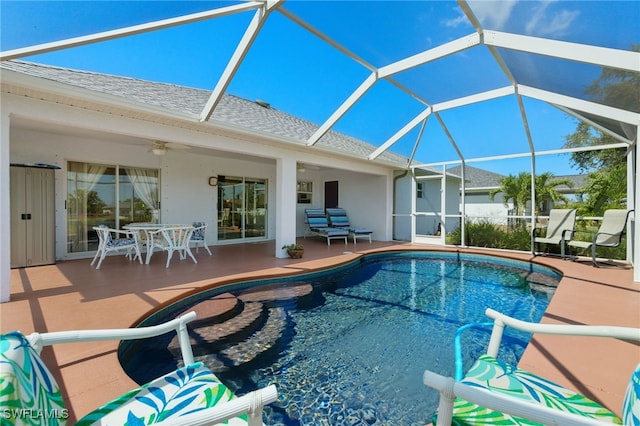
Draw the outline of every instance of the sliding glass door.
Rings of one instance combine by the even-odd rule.
[[[132,222],[158,222],[159,218],[158,200],[159,184],[159,171],[154,169],[143,169],[76,162],[68,162],[67,175],[67,253],[76,253],[97,250],[97,236],[92,227],[102,225],[118,229]]]
[[[218,185],[218,240],[239,240],[266,237],[266,217],[267,181],[263,179],[225,176],[219,176]]]

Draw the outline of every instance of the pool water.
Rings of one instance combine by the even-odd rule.
[[[265,423],[277,425],[421,425],[429,423],[437,405],[438,393],[422,384],[422,374],[426,368],[452,377],[454,373],[454,335],[460,326],[475,322],[487,322],[484,312],[488,307],[525,321],[539,321],[560,278],[555,271],[529,263],[476,255],[411,252],[368,256],[354,264],[329,272],[310,274],[303,277],[263,281],[270,286],[312,286],[313,292],[302,300],[289,299],[272,302],[265,307],[272,328],[278,332],[256,344],[253,340],[259,332],[269,336],[263,329],[247,336],[239,336],[236,342],[224,340],[194,348],[195,358],[206,362],[231,390],[240,395],[258,387],[276,383],[280,399],[265,409]],[[120,347],[119,355],[124,368],[140,384],[175,368],[175,358],[167,348],[171,345],[166,338],[150,342],[148,338],[141,344],[127,342]],[[243,298],[257,287],[255,281],[194,296],[149,318],[143,325],[163,321],[217,294],[229,292]],[[489,328],[477,328],[465,333],[462,341],[464,365],[468,369],[474,359],[485,351],[490,332]],[[530,337],[526,334],[507,332],[499,357],[514,363],[519,359]],[[201,332],[196,327],[194,340],[207,340]],[[255,348],[264,345],[263,352]]]

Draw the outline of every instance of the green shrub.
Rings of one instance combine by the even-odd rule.
[[[466,224],[465,234],[466,240],[466,245],[470,246],[530,251],[530,234],[528,230],[525,226],[509,226],[496,224],[486,221],[470,222]],[[460,245],[461,239],[461,229],[459,228],[448,234],[446,240],[448,244]]]
[[[528,227],[523,224],[515,222],[510,225],[500,225],[485,221],[468,222],[465,228],[466,246],[505,249],[527,251],[531,251],[531,235]],[[600,258],[617,259],[626,259],[626,238],[623,238],[621,245],[615,248],[603,247],[597,247],[596,256]],[[599,227],[599,223],[578,222],[574,239],[585,241],[591,241]],[[461,245],[461,227],[446,235],[446,244]],[[559,245],[542,245],[539,249],[545,252],[559,254],[560,250]],[[591,251],[582,249],[572,248],[571,254],[591,257]]]

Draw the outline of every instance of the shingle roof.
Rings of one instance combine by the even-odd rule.
[[[465,168],[465,179],[466,183],[465,187],[469,189],[476,188],[497,188],[501,186],[499,181],[505,176],[500,174],[466,165]],[[453,174],[460,176],[462,175],[462,166],[458,166],[447,169],[447,172]]]
[[[176,112],[199,115],[210,96],[210,91],[170,84],[147,81],[133,78],[96,73],[22,61],[2,61],[1,67],[12,71],[126,99]],[[233,95],[224,94],[209,121],[222,123],[278,136],[303,143],[314,133],[319,126],[273,108],[267,108],[255,102],[246,100]],[[328,131],[315,146],[322,147],[365,158],[375,150],[376,146],[334,131]],[[406,157],[389,152],[381,154],[380,159],[405,168],[409,162]]]

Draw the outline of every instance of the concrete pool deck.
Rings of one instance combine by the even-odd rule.
[[[529,260],[558,269],[564,276],[543,318],[545,323],[594,324],[640,327],[640,283],[633,282],[633,270],[625,268],[596,268],[586,262],[574,262],[551,257],[532,257],[530,253],[497,251],[381,242],[350,244],[333,243],[329,248],[323,240],[310,238],[298,241],[306,246],[303,259],[278,259],[274,257],[274,242],[218,246],[212,246],[213,257],[204,250],[195,253],[198,263],[174,260],[169,269],[164,268],[165,254],[154,256],[149,266],[130,262],[122,256],[107,257],[99,271],[89,265],[91,259],[64,261],[53,265],[11,270],[11,301],[0,305],[0,331],[5,332],[18,329],[25,333],[81,329],[129,327],[149,312],[185,294],[223,283],[257,277],[287,275],[330,267],[350,261],[366,253],[382,250],[444,250],[497,255],[523,260]],[[640,360],[640,345],[620,340],[576,337],[541,336],[534,339],[525,351],[520,366],[560,383],[598,401],[619,415],[629,375]],[[45,349],[42,355],[61,386],[72,421],[113,398],[137,386],[123,371],[117,359],[117,342],[94,342],[83,344],[67,344]]]

